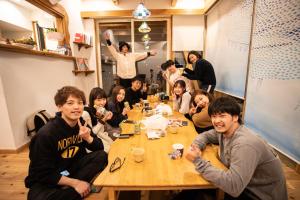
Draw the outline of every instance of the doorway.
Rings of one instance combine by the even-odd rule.
[[[165,91],[167,85],[161,75],[160,65],[170,57],[170,44],[169,41],[172,39],[167,37],[169,19],[152,19],[147,22],[152,31],[147,34],[152,39],[146,43],[141,39],[145,34],[139,32],[138,29],[142,22],[143,21],[136,21],[131,19],[131,20],[119,22],[117,20],[105,21],[100,21],[98,24],[99,32],[100,54],[99,58],[101,60],[99,68],[101,71],[102,87],[108,95],[112,87],[116,84],[118,84],[118,78],[116,74],[116,61],[108,50],[105,40],[103,36],[106,31],[110,32],[110,37],[113,44],[118,51],[118,44],[120,41],[124,41],[130,44],[131,48],[131,52],[146,52],[152,50],[157,50],[157,55],[138,62],[136,64],[138,74],[143,74],[144,77],[150,88],[149,93],[155,93],[161,91]]]

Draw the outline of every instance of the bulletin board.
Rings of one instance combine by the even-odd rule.
[[[249,52],[249,48],[251,29],[253,6],[253,0],[222,0],[208,13],[207,20],[207,27],[204,56],[213,66],[215,71],[217,84],[215,89],[243,99],[245,95],[245,88],[247,72],[247,67]]]

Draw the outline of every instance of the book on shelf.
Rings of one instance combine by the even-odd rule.
[[[75,35],[74,42],[79,43],[90,45],[92,45],[92,41],[93,37],[91,35],[82,33],[75,33]]]

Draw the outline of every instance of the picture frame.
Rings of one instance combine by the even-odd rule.
[[[86,71],[89,70],[88,59],[86,58],[82,58],[78,57],[77,59],[76,57],[76,70],[82,71]]]

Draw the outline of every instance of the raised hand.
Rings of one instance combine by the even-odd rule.
[[[196,113],[197,108],[196,107],[192,107],[189,111],[189,115],[192,115]]]
[[[93,140],[93,138],[90,134],[91,131],[90,130],[87,126],[87,122],[86,120],[84,125],[81,124],[80,119],[78,119],[79,131],[79,137],[81,137],[81,138],[89,143],[91,143]]]
[[[105,40],[110,40],[110,34],[107,32],[105,32],[104,35]]]
[[[113,115],[114,114],[110,111],[108,111],[102,119],[102,121],[106,121],[111,119]]]
[[[157,53],[157,51],[155,50],[151,50],[150,53],[151,56],[155,56]]]

